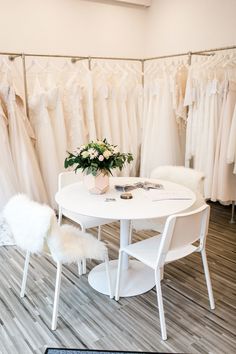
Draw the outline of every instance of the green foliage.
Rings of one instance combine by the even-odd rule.
[[[74,153],[68,152],[68,155],[65,160],[64,165],[65,169],[69,167],[74,166],[74,170],[80,169],[88,174],[96,175],[98,171],[102,171],[108,174],[112,174],[111,170],[117,168],[121,170],[126,162],[130,164],[133,160],[133,157],[131,153],[120,153],[118,150],[116,145],[111,145],[105,139],[102,141],[91,142],[85,145],[80,146]]]

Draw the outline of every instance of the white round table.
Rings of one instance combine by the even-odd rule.
[[[106,194],[98,195],[90,194],[84,186],[82,182],[71,184],[61,189],[55,196],[56,202],[62,207],[75,213],[93,217],[120,220],[120,247],[126,246],[129,241],[130,221],[136,219],[146,219],[163,217],[178,213],[188,208],[195,202],[196,198],[195,194],[186,187],[170,182],[162,180],[133,177],[110,177],[110,189]],[[122,266],[122,278],[120,294],[121,297],[134,296],[148,291],[155,285],[154,274],[152,269],[135,260],[130,261],[124,254]],[[152,190],[146,191],[140,188],[132,191],[133,199],[125,200],[120,198],[121,192],[115,190],[115,185],[131,184],[146,181],[163,184],[164,190]],[[109,295],[104,262],[92,269],[88,277],[89,284],[98,291],[104,294]],[[117,266],[117,260],[110,262],[110,267],[112,286],[114,291],[115,287]],[[108,197],[115,200],[110,202]]]

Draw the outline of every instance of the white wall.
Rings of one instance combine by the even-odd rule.
[[[129,5],[123,5],[110,0],[106,1],[86,0],[0,0],[0,51],[30,52],[84,55],[133,57],[142,57],[145,28],[146,8]]]
[[[134,57],[139,58],[174,53],[198,50],[236,44],[236,0],[153,0],[150,8],[127,5],[110,0],[0,0],[0,51],[8,51],[40,53],[47,53],[84,55]]]
[[[208,49],[230,45],[236,45],[236,0],[153,0],[152,5],[147,11],[147,19],[146,38],[144,52],[144,57],[149,57],[168,54],[198,50]]]

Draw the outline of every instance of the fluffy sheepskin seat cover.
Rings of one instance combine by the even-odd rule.
[[[69,263],[78,261],[81,258],[90,258],[100,260],[104,260],[107,253],[107,248],[103,243],[88,233],[84,233],[74,226],[68,225],[59,226],[54,212],[49,206],[41,204],[31,200],[25,194],[18,194],[20,195],[13,196],[6,205],[3,211],[3,215],[10,228],[16,243],[16,245],[25,250],[34,253],[42,252],[46,242],[54,260],[64,263]]]
[[[13,235],[15,241],[17,245],[24,250],[29,251],[33,253],[41,252],[43,250],[45,239],[51,226],[51,222],[53,217],[55,217],[54,211],[48,206],[40,204],[29,199],[25,194],[19,194],[12,197],[8,202],[5,207],[3,211],[3,215],[8,224]]]
[[[203,194],[203,182],[205,177],[203,173],[199,171],[189,168],[187,168],[183,166],[159,166],[153,170],[151,174],[151,178],[157,178],[170,181],[179,184],[181,184],[195,192],[199,192],[199,193]]]

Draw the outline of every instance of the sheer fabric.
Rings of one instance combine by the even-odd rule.
[[[185,104],[188,108],[187,128],[185,162],[186,166],[192,163],[193,167],[205,173],[204,192],[205,197],[214,201],[219,200],[223,202],[229,202],[236,199],[236,178],[234,166],[235,158],[234,152],[235,146],[234,110],[236,102],[236,85],[235,64],[232,57],[229,61],[221,55],[193,64],[189,72],[185,96]]]
[[[33,144],[34,142],[34,134],[29,122],[25,114],[22,98],[17,93],[11,80],[10,76],[5,75],[0,84],[0,94],[1,100],[4,104],[8,121],[8,132],[4,132],[5,140],[7,140],[6,134],[8,133],[9,143],[11,154],[8,149],[8,156],[11,162],[11,156],[14,166],[14,171],[17,181],[15,184],[15,177],[10,178],[9,180],[8,187],[5,182],[5,188],[1,184],[1,191],[12,189],[10,194],[12,194],[14,190],[25,193],[31,196],[36,200],[42,202],[47,202],[47,198],[44,185],[38,163]]]
[[[182,86],[184,85],[185,75],[181,74],[182,70],[182,63],[173,68],[163,64],[157,65],[153,67],[152,64],[148,64],[145,70],[144,107],[142,148],[141,165],[141,176],[150,176],[151,171],[156,167],[163,165],[184,165],[185,127],[184,121],[186,117],[183,101],[184,96],[182,92]]]

